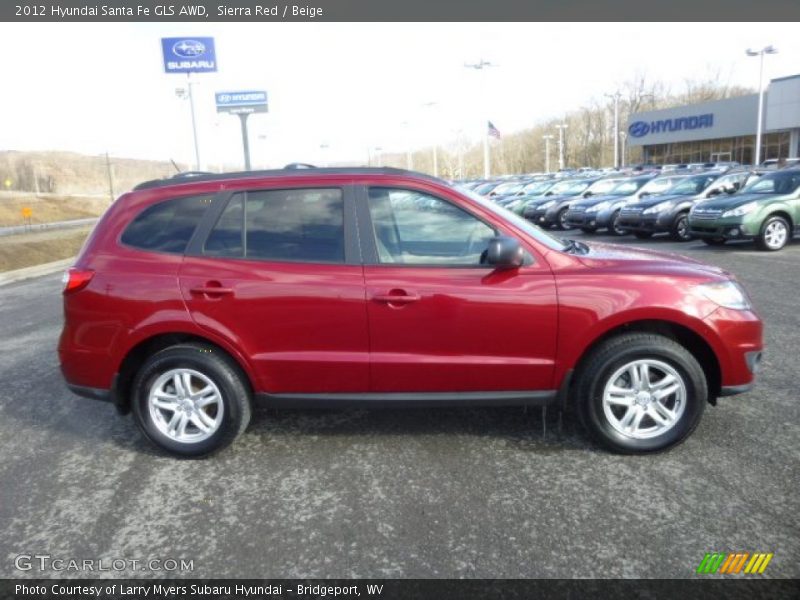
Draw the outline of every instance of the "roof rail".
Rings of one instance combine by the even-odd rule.
[[[188,172],[180,173],[168,178],[147,181],[140,183],[133,188],[134,191],[179,185],[189,182],[222,181],[249,178],[247,179],[293,176],[336,175],[359,175],[374,174],[411,176],[441,183],[446,183],[444,180],[422,173],[389,167],[376,167],[320,168],[312,166],[290,166],[294,165],[306,165],[303,163],[292,163],[281,169],[233,172],[228,173]]]

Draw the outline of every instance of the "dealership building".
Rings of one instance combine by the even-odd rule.
[[[736,161],[743,164],[753,164],[758,115],[758,93],[737,97],[633,114],[629,120],[627,142],[630,147],[641,147],[644,163],[659,164]],[[764,94],[761,160],[796,157],[800,156],[800,74],[771,80]]]

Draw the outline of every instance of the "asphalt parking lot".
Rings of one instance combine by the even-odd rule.
[[[774,552],[764,577],[800,577],[800,391],[797,381],[800,344],[800,241],[778,253],[759,252],[751,245],[710,248],[698,241],[682,244],[656,239],[643,243],[625,237],[620,242],[679,252],[730,269],[745,284],[766,324],[767,354],[758,386],[746,395],[722,399],[716,408],[709,407],[696,433],[685,443],[667,454],[644,457],[615,456],[593,447],[575,421],[567,417],[560,435],[551,419],[543,440],[541,414],[517,408],[353,411],[257,411],[249,431],[230,450],[205,461],[179,461],[159,455],[143,440],[130,417],[120,418],[112,406],[72,396],[61,381],[55,348],[61,325],[60,275],[0,286],[0,577],[77,576],[72,572],[16,571],[13,560],[20,554],[49,554],[54,558],[101,559],[193,559],[194,571],[169,575],[200,577],[506,577],[691,577],[707,551]],[[124,571],[103,576],[153,576],[161,573]]]

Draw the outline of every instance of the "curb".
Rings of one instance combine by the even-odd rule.
[[[0,286],[14,282],[51,274],[66,269],[74,263],[75,257],[65,259],[61,260],[25,268],[0,273]]]

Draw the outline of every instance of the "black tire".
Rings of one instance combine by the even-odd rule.
[[[618,228],[617,223],[620,215],[620,211],[618,209],[612,216],[609,222],[608,231],[609,234],[615,236],[620,237],[628,234],[630,232],[627,230]]]
[[[581,227],[581,231],[586,234],[594,234],[597,230],[596,228],[592,227]]]
[[[710,246],[721,246],[726,243],[726,239],[721,237],[713,238],[704,237],[702,240],[704,243]]]
[[[560,210],[557,214],[556,221],[556,225],[558,229],[563,230],[570,230],[574,228],[566,222],[566,215],[569,209],[570,208],[566,207]]]
[[[755,241],[758,248],[765,251],[777,251],[783,249],[788,243],[792,237],[792,231],[788,221],[783,217],[778,215],[774,215],[767,218],[762,225]],[[770,242],[771,238],[768,232],[772,229],[778,227],[783,228],[784,234],[782,242],[774,243]]]
[[[692,240],[693,238],[689,228],[688,219],[688,213],[683,212],[677,215],[672,224],[670,231],[670,236],[674,241],[685,242]]]
[[[631,333],[617,336],[606,341],[592,351],[586,359],[577,374],[573,397],[582,424],[599,443],[616,452],[632,454],[657,452],[666,450],[679,444],[697,427],[708,399],[707,382],[704,372],[692,354],[677,342],[656,334],[642,333]],[[685,390],[685,401],[683,411],[672,426],[660,434],[653,437],[638,439],[619,431],[606,415],[603,399],[605,386],[618,370],[635,360],[648,360],[667,365],[679,375]],[[649,416],[643,416],[640,422],[658,424]],[[643,412],[638,399],[633,402],[632,408]],[[621,406],[623,412],[630,410]]]
[[[188,343],[169,347],[153,355],[146,360],[133,381],[131,403],[135,420],[147,439],[164,451],[179,457],[200,457],[209,455],[230,445],[248,426],[252,412],[252,406],[250,386],[237,363],[212,345]],[[159,377],[171,370],[180,368],[196,371],[206,377],[217,386],[222,405],[222,417],[217,429],[205,440],[194,442],[183,442],[173,439],[159,429],[154,421],[149,408],[149,392]]]
[[[634,232],[635,237],[638,239],[642,240],[649,239],[653,236],[653,232],[648,232],[636,231],[638,232]]]

